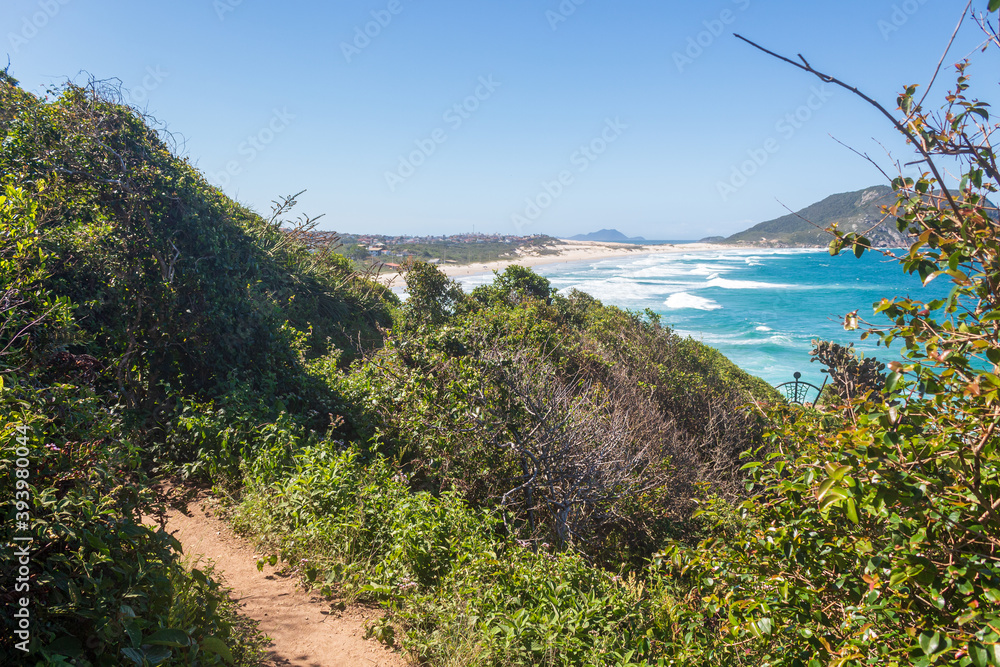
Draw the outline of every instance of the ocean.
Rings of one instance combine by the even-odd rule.
[[[858,259],[848,252],[834,258],[822,249],[768,249],[757,248],[701,252],[677,252],[537,266],[535,270],[562,292],[576,289],[590,294],[607,304],[640,311],[648,308],[661,315],[664,325],[715,348],[745,370],[775,385],[792,380],[794,372],[802,372],[802,379],[820,385],[825,380],[819,362],[810,362],[811,340],[826,339],[845,345],[852,343],[867,356],[876,356],[883,362],[899,359],[899,343],[888,349],[876,346],[876,339],[861,340],[860,331],[845,331],[842,316],[854,310],[870,322],[885,323],[888,319],[873,314],[873,305],[883,298],[907,295],[929,300],[947,294],[951,286],[944,278],[923,287],[918,277],[905,274],[898,263],[873,252]],[[458,279],[467,290],[492,280],[492,273]]]

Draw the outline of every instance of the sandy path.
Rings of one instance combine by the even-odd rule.
[[[304,592],[293,578],[277,574],[267,565],[262,573],[257,570],[257,555],[247,542],[234,534],[226,523],[214,515],[212,498],[199,498],[188,502],[185,514],[171,506],[167,513],[167,530],[183,544],[185,556],[192,560],[202,559],[214,561],[216,569],[241,605],[241,612],[259,622],[261,631],[273,639],[267,665],[287,667],[402,667],[408,664],[402,657],[374,641],[364,640],[364,623],[379,618],[378,611],[352,606],[342,613],[318,596]]]

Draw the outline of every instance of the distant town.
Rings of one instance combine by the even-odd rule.
[[[542,234],[517,235],[470,233],[433,236],[364,234],[350,234],[315,230],[296,234],[299,240],[314,248],[333,247],[335,251],[362,265],[377,263],[392,268],[398,268],[399,263],[411,258],[432,263],[467,264],[492,261],[515,256],[520,252],[555,253],[554,246],[564,243],[558,239]]]
[[[342,243],[366,246],[374,253],[380,248],[389,249],[396,247],[408,245],[435,245],[468,244],[499,243],[511,245],[516,247],[524,245],[545,245],[559,241],[551,237],[537,234],[528,236],[493,234],[466,233],[462,234],[433,236],[412,236],[358,235],[344,234],[340,235]]]

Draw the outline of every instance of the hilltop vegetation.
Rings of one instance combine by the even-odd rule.
[[[190,451],[179,431],[186,410],[196,402],[217,399],[244,408],[246,419],[265,421],[284,413],[304,428],[325,429],[340,399],[306,370],[308,360],[321,357],[344,364],[381,340],[379,326],[389,326],[395,299],[380,286],[356,279],[343,260],[290,245],[276,225],[225,198],[185,161],[178,159],[134,111],[113,101],[114,91],[71,85],[50,102],[28,94],[5,74],[0,77],[0,352],[4,497],[7,505],[4,539],[33,538],[24,598],[14,594],[13,579],[6,579],[7,604],[25,598],[31,631],[14,646],[19,620],[5,614],[2,652],[11,660],[25,648],[48,665],[76,656],[80,664],[145,664],[170,653],[175,660],[217,664],[243,646],[219,588],[201,572],[180,568],[173,540],[140,524],[140,515],[155,509],[148,474],[205,464],[219,475],[237,473],[245,441]]]

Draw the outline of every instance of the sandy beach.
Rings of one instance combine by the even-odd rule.
[[[504,270],[507,266],[518,265],[529,267],[583,261],[588,261],[627,256],[639,256],[649,254],[682,253],[732,249],[732,246],[704,243],[649,245],[642,245],[623,243],[563,240],[564,245],[556,246],[556,254],[525,254],[515,258],[485,263],[477,263],[466,265],[442,265],[438,267],[449,277],[458,278]],[[394,290],[399,291],[405,288],[405,281],[401,275],[396,273],[384,273],[379,276],[379,281],[391,286]]]

